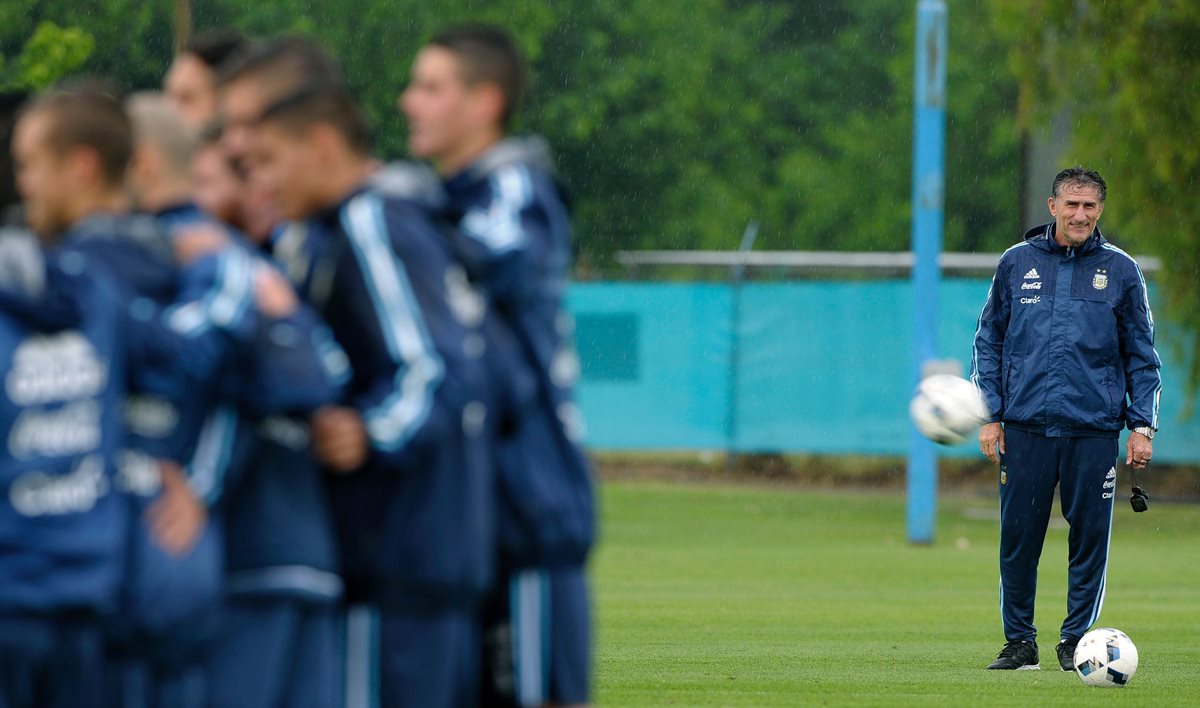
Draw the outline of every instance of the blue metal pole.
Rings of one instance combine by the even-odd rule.
[[[913,176],[911,235],[914,258],[912,277],[913,316],[913,360],[912,377],[915,386],[921,378],[923,366],[937,357],[938,284],[940,276],[938,257],[942,249],[944,176],[947,10],[945,0],[918,0],[915,63]],[[937,500],[937,455],[935,445],[910,426],[910,447],[907,472],[907,533],[910,543],[933,543]]]

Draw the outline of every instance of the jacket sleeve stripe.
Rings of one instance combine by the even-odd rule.
[[[999,408],[1003,403],[1000,390],[1002,359],[996,356],[995,371],[983,372],[981,368],[981,358],[980,343],[984,341],[985,324],[991,327],[991,320],[999,315],[995,311],[996,299],[1001,293],[997,289],[1005,259],[1011,251],[1029,245],[1023,241],[1007,249],[1002,256],[995,272],[984,303],[979,315],[973,340],[970,379],[989,409],[989,416],[998,417],[1002,412]],[[994,390],[986,390],[982,379],[985,375],[994,378]],[[1002,282],[998,287],[1003,287]]]
[[[532,202],[533,194],[532,186],[527,170],[519,165],[511,165],[500,169],[490,179],[490,187],[495,198],[483,207],[470,210],[461,221],[461,227],[464,234],[477,241],[495,253],[504,253],[523,247],[527,240],[521,221],[522,213]]]
[[[250,309],[253,295],[252,280],[252,270],[250,256],[237,249],[228,249],[217,256],[215,277],[204,297],[199,300],[181,303],[168,308],[166,315],[170,326],[178,333],[190,337],[196,337],[206,332],[212,327],[229,328],[239,322]]]
[[[234,410],[230,408],[218,408],[207,418],[202,428],[196,450],[189,466],[189,483],[195,493],[208,505],[213,504],[220,496],[232,453],[238,419]]]
[[[342,222],[372,302],[374,311],[389,354],[397,368],[395,391],[378,406],[363,413],[374,446],[386,451],[395,451],[403,446],[428,417],[432,406],[434,391],[442,379],[443,363],[432,345],[403,266],[390,247],[380,201],[374,195],[362,195],[352,200],[343,213]]]

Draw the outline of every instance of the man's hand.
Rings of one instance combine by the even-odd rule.
[[[206,255],[218,252],[227,247],[231,244],[231,240],[227,233],[213,226],[201,225],[196,225],[182,229],[174,236],[173,241],[176,261],[181,265],[188,265]]]
[[[311,418],[314,448],[318,458],[336,472],[347,473],[355,471],[365,463],[369,449],[369,444],[364,422],[359,412],[353,408],[334,406],[326,406],[317,410]]]
[[[207,512],[204,504],[192,491],[181,468],[174,462],[162,460],[160,466],[162,481],[162,495],[145,511],[145,519],[149,526],[154,542],[167,553],[176,556],[186,555],[196,544],[207,522]]]
[[[1004,432],[1001,422],[985,423],[981,426],[979,434],[980,448],[982,453],[993,463],[999,464],[999,455],[1006,453]]]
[[[299,301],[292,287],[280,273],[268,266],[256,268],[254,276],[255,298],[259,311],[271,318],[281,318],[292,314],[299,307]]]
[[[1127,466],[1131,465],[1135,469],[1143,469],[1147,467],[1152,456],[1152,443],[1151,439],[1137,432],[1131,432],[1127,441],[1127,454],[1125,462]]]

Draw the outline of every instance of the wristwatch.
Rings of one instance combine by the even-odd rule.
[[[1152,441],[1155,436],[1156,431],[1154,428],[1147,426],[1132,428],[1132,432],[1138,433],[1146,437]]]

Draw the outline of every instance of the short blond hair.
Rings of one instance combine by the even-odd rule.
[[[159,150],[164,157],[167,168],[173,176],[184,176],[188,174],[191,158],[198,145],[198,136],[194,130],[188,127],[175,107],[159,92],[146,91],[133,94],[126,100],[125,106],[133,125],[134,144],[148,144]]]

